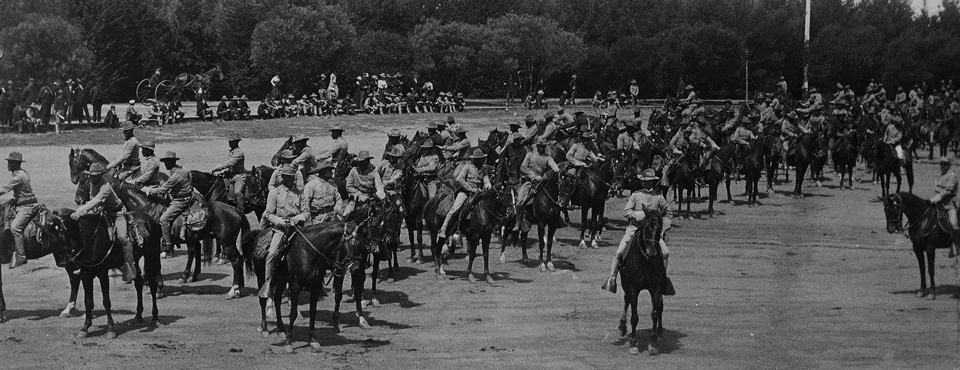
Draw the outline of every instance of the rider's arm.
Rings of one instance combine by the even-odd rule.
[[[556,163],[552,157],[548,157],[548,161],[547,163],[548,165],[555,173],[559,173],[560,171],[558,164]]]
[[[577,158],[576,157],[577,152],[580,146],[579,144],[575,144],[567,151],[566,156],[566,160],[571,164],[575,166],[582,166],[586,164]]]
[[[119,166],[130,157],[135,149],[135,145],[131,145],[130,141],[125,141],[121,154],[118,158],[108,164],[107,168],[114,168]]]
[[[524,177],[533,181],[538,181],[541,179],[534,169],[532,165],[532,153],[528,153],[525,157],[520,167],[520,171]]]
[[[213,169],[212,172],[216,172],[222,170],[230,168],[240,161],[243,157],[243,153],[236,151],[231,151],[227,161]]]
[[[642,221],[645,217],[645,213],[641,210],[636,210],[637,205],[637,201],[635,197],[631,195],[628,200],[624,207],[623,214],[625,218],[629,221],[631,219],[638,221]]]
[[[155,162],[149,161],[145,161],[143,164],[137,177],[132,180],[132,183],[137,186],[141,187],[153,177],[159,168]]]
[[[355,167],[351,169],[351,170],[346,179],[346,187],[348,195],[352,198],[364,199],[366,196],[358,187],[360,183],[358,169]]]
[[[16,172],[12,177],[10,181],[6,185],[0,186],[0,195],[5,194],[18,188],[23,184],[23,178],[20,172]]]
[[[268,193],[266,207],[261,220],[261,227],[266,228],[270,227],[275,224],[282,224],[284,220],[276,215],[277,205],[276,192],[272,190]]]
[[[469,192],[477,192],[478,190],[475,185],[471,183],[467,180],[470,173],[475,169],[472,165],[467,165],[457,174],[456,179],[459,186],[465,190]]]
[[[109,184],[106,184],[99,189],[98,193],[93,196],[90,200],[76,210],[75,213],[79,215],[84,215],[86,214],[96,207],[104,203],[109,196],[112,190]]]

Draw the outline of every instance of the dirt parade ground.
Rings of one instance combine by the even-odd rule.
[[[960,367],[960,303],[956,262],[938,250],[936,300],[917,298],[918,266],[905,236],[887,233],[879,190],[861,164],[853,190],[839,189],[832,171],[821,188],[806,180],[803,199],[786,196],[794,181],[776,185],[777,194],[761,195],[761,207],[746,206],[743,181],[733,184],[734,203],[718,203],[715,217],[705,216],[706,202],[693,203],[694,220],[675,219],[668,243],[671,249],[669,271],[678,295],[666,298],[660,356],[628,355],[628,341],[617,331],[623,297],[600,290],[625,225],[621,211],[627,198],[609,199],[605,214],[610,220],[598,250],[578,248],[579,211],[570,211],[574,224],[557,232],[560,245],[554,247],[556,272],[539,272],[535,264],[520,264],[520,250],[508,248],[506,263],[498,263],[499,242],[491,244],[493,284],[467,282],[463,249],[446,269],[450,279],[437,281],[429,264],[411,264],[402,260],[409,254],[406,232],[402,233],[401,272],[396,282],[381,284],[380,306],[365,309],[372,330],[359,329],[349,303],[342,308],[345,330],[337,335],[329,324],[333,303],[332,295],[320,300],[317,352],[307,344],[307,320],[296,321],[295,354],[286,354],[276,333],[265,339],[258,334],[259,308],[254,289],[248,286],[240,299],[225,301],[233,273],[228,265],[205,265],[198,283],[179,284],[186,257],[181,248],[175,258],[162,260],[165,286],[159,305],[161,326],[132,323],[136,301],[133,286],[111,278],[118,339],[103,338],[106,322],[97,288],[94,326],[87,340],[73,336],[82,325],[82,299],[72,317],[58,317],[68,299],[68,279],[50,257],[30,261],[24,268],[2,270],[8,321],[0,325],[0,368],[103,369],[155,368],[176,369],[194,368],[493,369],[805,369],[816,368],[951,369]],[[447,115],[430,114],[187,124],[136,131],[139,138],[158,138],[157,152],[176,151],[184,168],[209,171],[227,157],[226,136],[239,131],[248,166],[266,164],[288,134],[307,133],[312,148],[324,148],[331,142],[326,129],[337,123],[344,125],[352,154],[366,149],[379,159],[389,129],[399,128],[406,136]],[[122,139],[115,130],[86,130],[35,136],[8,135],[0,139],[5,152],[22,151],[40,201],[50,208],[72,207],[75,188],[69,181],[67,159],[70,148],[91,147],[111,159],[119,153]],[[491,110],[457,115],[474,144],[490,130],[523,118],[527,111]],[[939,171],[925,153],[916,166],[915,193],[929,199]],[[645,350],[650,326],[648,294],[640,294],[640,346]]]

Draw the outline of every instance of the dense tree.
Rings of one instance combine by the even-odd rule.
[[[90,69],[93,55],[83,42],[80,29],[72,25],[64,17],[31,15],[24,18],[20,24],[5,28],[0,34],[0,46],[5,52],[4,63],[0,63],[0,70],[4,75],[17,77],[20,82],[31,77],[44,82],[52,81],[67,76],[85,75]]]

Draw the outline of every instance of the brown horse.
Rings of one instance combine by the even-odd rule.
[[[883,201],[887,233],[904,233],[909,237],[918,262],[921,281],[920,288],[917,292],[918,297],[926,297],[931,300],[936,299],[935,267],[936,249],[945,249],[951,247],[952,239],[949,231],[950,227],[946,219],[938,217],[938,208],[924,199],[910,193],[899,192],[879,198]],[[924,267],[925,255],[927,264],[927,272],[930,278],[930,288],[928,292]],[[906,216],[907,226],[904,230],[903,220]]]
[[[628,252],[623,258],[620,274],[624,297],[624,310],[620,320],[619,328],[621,336],[627,335],[626,321],[628,308],[631,312],[630,354],[639,354],[637,342],[636,330],[639,320],[637,309],[639,293],[643,290],[649,291],[653,308],[651,312],[651,318],[653,323],[648,350],[649,355],[655,355],[659,353],[658,339],[663,335],[662,315],[663,311],[663,284],[666,279],[666,270],[659,242],[662,232],[662,216],[654,212],[647,212],[647,217],[641,223],[637,233],[630,242]]]

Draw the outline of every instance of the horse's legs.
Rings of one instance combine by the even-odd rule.
[[[651,311],[652,327],[650,339],[650,343],[648,346],[648,353],[651,355],[655,355],[659,354],[659,347],[658,340],[661,333],[659,326],[662,325],[662,315],[663,297],[658,288],[654,288],[649,290],[651,297],[652,309]]]
[[[60,317],[64,318],[68,317],[73,314],[76,305],[76,301],[80,286],[81,282],[81,277],[78,275],[69,271],[67,272],[70,285],[70,294],[68,302],[64,310],[60,313]]]
[[[920,246],[914,245],[914,252],[919,266],[920,278],[920,282],[921,282],[919,291],[917,292],[917,296],[922,298],[926,293],[927,283],[926,278],[925,263],[925,259],[924,250]]]
[[[441,250],[442,246],[438,242],[438,238],[436,237],[437,231],[431,231],[431,236],[430,249],[433,257],[436,277],[439,279],[446,275],[443,269],[442,264],[443,263],[441,254]]]
[[[899,166],[896,171],[893,173],[896,178],[897,182],[897,192],[900,192],[901,188],[902,177],[900,173],[899,172]]]
[[[361,301],[355,297],[362,297],[365,275],[363,271],[365,271],[365,267],[362,260],[361,265],[357,272],[351,274],[352,282],[354,293],[356,308],[356,315],[358,319],[358,326],[361,328],[366,330],[371,328],[364,317],[363,314]]]
[[[142,323],[143,319],[142,314],[144,309],[142,296],[143,290],[143,276],[137,276],[134,280],[135,287],[137,299],[137,304],[136,313],[134,319],[135,323]]]
[[[407,230],[408,234],[408,238],[410,246],[410,256],[406,262],[413,263],[416,259],[416,253],[417,241],[415,238],[415,232],[414,227],[408,220]]]
[[[310,292],[309,313],[309,331],[308,338],[310,346],[315,350],[318,350],[320,346],[315,337],[315,326],[317,310],[316,310],[318,301],[320,296],[320,290],[315,290]],[[323,290],[323,285],[318,288]]]
[[[230,299],[239,298],[244,287],[245,283],[244,278],[242,257],[237,257],[235,256],[234,260],[230,261],[233,272],[233,284],[230,290],[226,293],[225,299]]]
[[[298,315],[297,309],[299,297],[302,288],[301,288],[299,284],[295,279],[291,279],[289,286],[289,302],[290,306],[289,317],[289,326],[287,327],[286,336],[284,340],[284,351],[287,353],[293,353],[292,341],[296,318]],[[275,292],[275,301],[278,302],[282,299],[282,292]],[[277,315],[279,319],[280,314],[279,307],[278,306]]]
[[[373,267],[371,275],[371,286],[370,299],[369,304],[374,307],[381,306],[376,296],[377,290],[377,284],[379,279],[380,267],[381,262],[378,255],[374,253],[373,260]],[[388,258],[388,266],[389,264],[389,256]]]
[[[476,251],[478,242],[478,238],[475,232],[473,232],[467,237],[468,247],[467,245],[468,259],[467,278],[469,282],[473,283],[476,281],[473,275],[473,266],[476,256]]]
[[[547,270],[552,271],[556,271],[552,262],[552,250],[554,237],[556,229],[553,225],[546,225],[547,230],[546,251],[546,264]]]
[[[621,338],[627,334],[627,329],[626,325],[627,319],[627,312],[629,308],[630,304],[630,294],[624,294],[623,296],[624,302],[624,306],[620,320],[618,328],[620,332]]]
[[[591,248],[596,249],[600,249],[597,242],[600,238],[601,231],[603,226],[600,219],[601,219],[604,212],[605,207],[605,203],[600,203],[592,207],[591,212],[591,228],[590,230]]]
[[[728,202],[732,202],[732,196],[730,188],[731,180],[731,179],[728,175],[725,180],[725,184],[727,196],[727,200]]]
[[[538,230],[538,238],[539,256],[538,260],[539,264],[539,268],[541,272],[546,271],[546,267],[544,259],[545,240],[544,239],[545,229],[544,231],[545,225],[541,222],[537,224]]]
[[[589,205],[583,204],[580,211],[581,215],[580,235],[580,239],[579,248],[582,249],[586,249],[587,245],[584,239],[585,232],[590,225],[588,221],[589,211],[590,208]]]
[[[159,289],[158,278],[151,278],[148,282],[150,289],[152,301],[152,320],[151,324],[155,326],[159,324],[159,312],[157,304],[157,294]]]
[[[85,338],[92,323],[92,314],[94,302],[93,297],[93,275],[87,274],[83,274],[82,279],[84,292],[85,314],[84,324],[80,331],[76,334],[78,338]]]
[[[287,281],[276,281],[276,286],[274,289],[274,295],[272,301],[274,308],[274,313],[276,321],[278,333],[281,337],[281,339],[286,339],[287,335],[287,329],[283,322],[281,312],[281,304],[284,290],[286,290],[287,285]],[[292,329],[292,320],[290,323]]]
[[[480,239],[483,254],[484,270],[484,278],[489,284],[493,284],[494,280],[489,270],[489,249],[491,238],[491,234],[484,234]]]
[[[108,273],[105,269],[98,273],[97,277],[100,283],[102,294],[102,303],[106,311],[107,319],[107,330],[105,334],[105,338],[110,339],[116,338],[117,334],[113,331],[114,321],[112,314],[112,307],[110,297],[110,286]]]
[[[631,311],[631,323],[630,346],[630,350],[629,350],[631,354],[639,354],[637,339],[636,328],[639,322],[639,318],[637,310],[638,302],[638,292],[631,292],[629,295],[629,303]]]
[[[712,179],[708,185],[708,214],[712,215],[714,212],[713,203],[714,205],[714,200],[717,196],[718,188],[720,183],[713,180]]]
[[[522,231],[517,233],[517,237],[516,238],[515,243],[517,243],[521,249],[522,253],[522,257],[521,261],[525,264],[529,262],[529,258],[527,252],[526,241],[527,243],[529,231],[524,232]]]
[[[691,206],[692,200],[694,197],[694,188],[693,190],[692,188],[687,190],[686,205],[687,203],[686,218],[690,219],[691,215]]]
[[[928,272],[930,279],[930,294],[926,297],[932,300],[936,299],[936,293],[937,287],[935,281],[935,259],[936,255],[934,247],[928,247],[927,252],[927,258]]]

